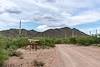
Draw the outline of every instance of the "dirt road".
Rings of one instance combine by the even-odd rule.
[[[8,59],[10,60],[7,60],[7,64],[12,64],[16,65],[13,67],[34,67],[29,63],[35,59],[40,60],[45,63],[45,66],[43,67],[100,67],[100,47],[93,47],[89,46],[91,47],[87,46],[89,47],[84,46],[80,46],[66,45],[60,45],[62,44],[58,45],[54,48],[46,49],[41,49],[36,51],[32,50],[33,51],[22,49],[17,49],[23,53],[22,57],[24,58],[22,59],[18,58],[20,57],[15,57],[15,56]],[[22,66],[17,66],[20,65]]]
[[[56,50],[57,53],[60,59],[60,61],[56,63],[59,63],[57,65],[60,67],[100,67],[100,48],[96,47],[89,47],[79,46],[65,45],[57,45]]]

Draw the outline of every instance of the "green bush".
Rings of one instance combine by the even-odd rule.
[[[56,45],[57,44],[68,44],[69,43],[69,39],[67,38],[56,38],[54,40]]]
[[[16,52],[16,55],[20,56],[18,55],[22,54],[18,52],[17,54],[16,51],[17,49],[28,45],[29,43],[28,38],[22,37],[14,38],[10,39],[12,38],[1,37],[0,35],[0,67],[2,65],[5,60],[7,60],[8,57],[14,55]]]
[[[96,39],[98,38],[90,37],[79,37],[81,38],[77,38],[77,43],[80,45],[88,46],[94,44],[96,44]]]
[[[64,38],[66,39],[63,39],[63,43],[65,44],[69,44],[70,43],[68,38]]]
[[[85,46],[88,46],[94,44],[100,44],[100,37],[91,36],[85,37],[86,36],[82,37],[78,37],[66,38],[49,38],[43,37],[45,38],[39,38],[41,39],[37,38],[39,39],[38,45],[43,48],[55,47],[55,44],[70,44],[68,43],[73,44],[77,44]],[[28,45],[29,44],[30,44],[28,40],[28,38],[24,37],[20,37],[14,38],[10,39],[12,38],[8,38],[0,36],[0,67],[2,64],[9,56],[16,55],[20,56],[22,54],[20,52],[16,53],[16,51],[17,49]]]
[[[63,39],[59,39],[57,38],[53,41],[55,41],[55,44],[62,44],[63,43]]]
[[[4,49],[0,49],[0,65],[1,67],[4,63],[4,61],[8,59],[8,52]]]
[[[19,38],[15,38],[10,41],[7,46],[7,47],[11,49],[11,48],[14,49],[20,48],[28,45],[29,43],[28,38],[22,37],[17,37]]]
[[[69,39],[69,43],[72,44],[76,44],[77,42],[76,38],[74,37],[70,38]]]
[[[14,56],[14,55],[16,51],[15,49],[10,48],[8,49],[7,49],[9,57],[10,56]]]
[[[95,45],[96,44],[100,44],[100,37],[93,37]]]
[[[41,46],[44,48],[49,47],[55,47],[55,43],[54,39],[46,38],[42,39],[41,38],[39,42],[41,43],[39,43],[40,45]]]
[[[0,36],[0,66],[2,67],[2,66],[4,62],[4,61],[8,59],[8,53],[6,49],[5,49],[7,45],[7,38],[6,38],[2,36]]]
[[[8,40],[7,38],[1,37],[0,38],[0,48],[6,48]]]

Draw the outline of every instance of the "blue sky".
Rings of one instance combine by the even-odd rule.
[[[100,21],[98,21],[94,23],[89,23],[83,24],[72,26],[73,27],[78,29],[82,31],[88,33],[86,34],[90,34],[91,31],[93,33],[91,34],[96,34],[96,30],[97,30],[99,34],[100,32]]]
[[[92,31],[94,34],[96,29],[97,29],[99,33],[100,31],[99,31],[100,29],[100,0],[0,0],[0,30],[3,30],[13,28],[18,28],[19,22],[21,18],[22,22],[22,28],[29,29],[34,29],[38,31],[43,31],[49,29],[59,28],[66,27],[76,28],[86,33],[89,33],[87,32]]]

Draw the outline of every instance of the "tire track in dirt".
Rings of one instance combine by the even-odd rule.
[[[79,51],[84,54],[87,55],[87,56],[92,58],[99,62],[100,62],[100,49],[97,48],[97,50],[90,47],[76,47],[75,50]]]
[[[96,48],[95,50],[93,49],[94,50],[90,49],[90,47],[85,48],[81,48],[81,45],[80,47],[78,46],[74,46],[66,45],[68,46],[64,45],[57,45],[57,47],[56,48],[59,53],[60,57],[61,60],[63,60],[59,63],[63,63],[64,66],[60,66],[63,67],[100,67],[100,63],[97,59],[96,60],[94,55],[93,57],[89,55],[91,54],[90,53],[93,51],[96,53]],[[97,55],[99,55],[100,57],[100,54],[96,54]],[[90,52],[88,51],[89,48]],[[85,50],[86,48],[87,50]],[[83,53],[83,51],[84,51],[84,52]],[[88,55],[88,53],[89,53],[89,54]]]

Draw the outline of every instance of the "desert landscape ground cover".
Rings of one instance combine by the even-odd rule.
[[[0,66],[4,66],[11,65],[17,67],[15,66],[29,67],[41,65],[45,67],[54,67],[52,66],[56,67],[58,65],[57,63],[64,65],[63,64],[61,61],[59,54],[60,54],[59,52],[59,49],[61,52],[62,51],[61,54],[62,53],[63,53],[63,48],[65,52],[66,50],[67,52],[67,48],[66,48],[68,44],[70,46],[72,44],[75,46],[80,46],[81,49],[81,46],[85,46],[83,48],[87,47],[88,46],[92,46],[99,47],[100,45],[100,38],[96,36],[92,36],[76,37],[66,38],[68,37],[64,38],[49,38],[51,37],[36,38],[30,39],[34,41],[30,42],[28,37],[22,37],[12,38],[2,37],[1,35],[0,40]],[[59,46],[56,44],[66,44],[66,45],[62,47],[62,46],[57,47]],[[74,48],[72,47],[68,47],[68,49],[70,48]],[[93,48],[93,50],[95,49],[97,48]],[[36,48],[33,47],[37,46],[36,47]],[[73,52],[72,50],[71,54]],[[79,47],[74,47],[77,48]],[[98,47],[97,50],[99,49]],[[83,50],[82,48],[81,50]],[[98,54],[97,56],[99,56]],[[64,59],[63,61],[65,61]],[[37,42],[34,42],[35,41]],[[57,58],[59,59],[56,59]],[[65,65],[65,62],[64,63]]]
[[[0,67],[100,67],[100,0],[0,0]]]

